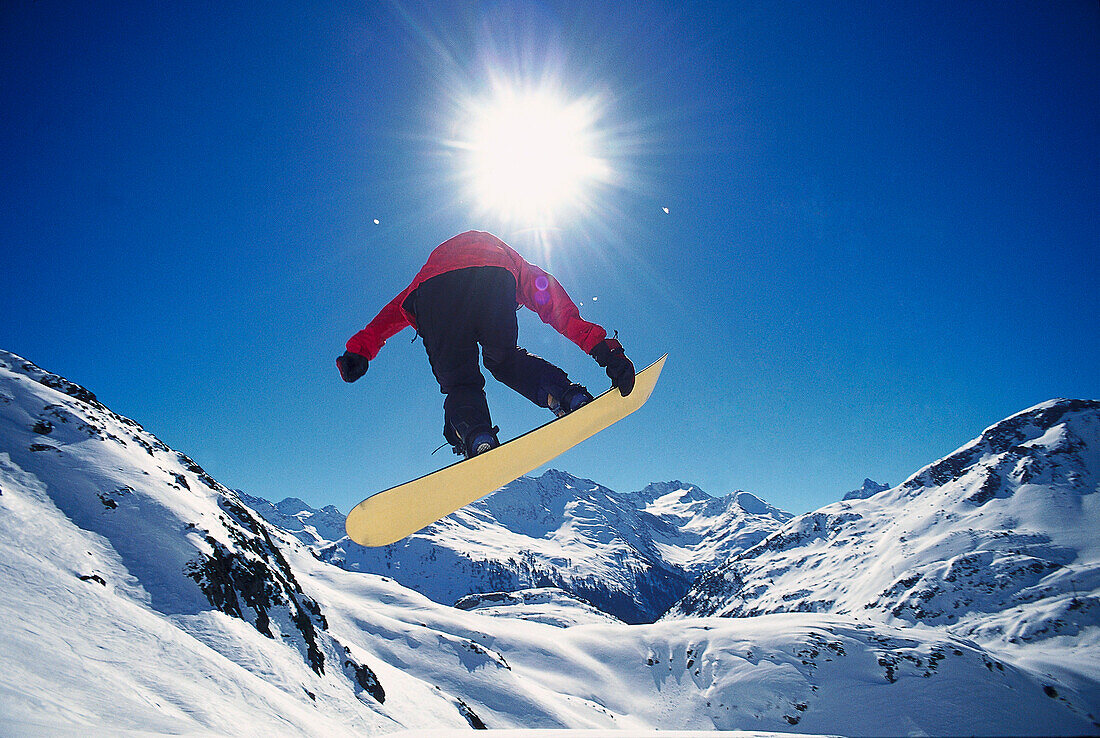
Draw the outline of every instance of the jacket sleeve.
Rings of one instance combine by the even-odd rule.
[[[407,290],[397,296],[389,303],[372,319],[368,325],[350,338],[346,344],[346,350],[365,356],[370,360],[374,359],[387,340],[404,328],[411,324],[401,305],[408,292]]]
[[[539,267],[530,263],[509,247],[517,266],[517,298],[519,302],[539,315],[540,319],[580,347],[585,353],[589,353],[606,335],[606,330],[597,324],[586,321],[581,318],[577,307],[557,280]]]

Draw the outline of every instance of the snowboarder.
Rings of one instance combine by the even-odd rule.
[[[499,445],[484,392],[485,381],[477,363],[480,343],[485,368],[497,379],[537,405],[562,416],[594,399],[586,388],[571,381],[562,369],[518,346],[517,310],[521,304],[537,313],[541,319],[593,357],[625,398],[633,389],[636,370],[616,338],[608,338],[604,328],[582,319],[575,304],[554,277],[526,260],[500,239],[486,232],[469,231],[449,239],[435,249],[411,283],[366,326],[347,341],[345,353],[336,360],[343,381],[354,382],[362,376],[387,339],[411,324],[423,339],[431,367],[444,395],[444,436],[457,454],[469,458]]]

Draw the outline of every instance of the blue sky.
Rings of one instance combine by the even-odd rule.
[[[332,363],[346,339],[407,283],[436,243],[468,228],[489,229],[556,274],[589,318],[615,331],[639,366],[670,352],[663,380],[645,409],[558,459],[553,466],[625,492],[675,477],[716,495],[743,488],[795,513],[820,507],[870,478],[895,484],[1007,415],[1056,396],[1100,398],[1100,221],[1100,12],[1096,3],[586,3],[526,2],[110,3],[101,5],[14,0],[0,9],[0,314],[0,345],[89,387],[112,409],[136,419],[227,484],[274,499],[291,496],[347,510],[363,497],[451,462],[440,445],[441,397],[411,329],[392,338],[359,384],[341,383]],[[542,230],[483,210],[465,191],[454,137],[492,79],[553,84],[567,98],[595,101],[599,151],[615,175]],[[598,391],[607,381],[592,360],[526,312],[520,341]],[[518,435],[547,417],[490,380],[489,398],[503,437]]]

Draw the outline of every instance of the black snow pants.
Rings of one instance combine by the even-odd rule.
[[[498,380],[541,407],[548,407],[548,394],[560,398],[570,383],[566,373],[558,367],[518,346],[516,283],[513,274],[502,267],[470,267],[441,274],[422,283],[405,301],[405,306],[414,316],[434,374],[444,395],[444,436],[452,442],[451,431],[465,442],[474,432],[493,429],[484,389],[485,381],[479,367],[478,346],[482,349],[485,368]]]

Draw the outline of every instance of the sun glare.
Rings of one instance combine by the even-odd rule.
[[[506,219],[545,226],[556,217],[583,207],[594,185],[608,180],[610,172],[607,162],[596,151],[598,138],[594,129],[595,112],[591,103],[581,100],[567,101],[546,90],[499,90],[493,99],[470,104],[472,112],[459,147],[467,154],[465,178],[479,207]]]

